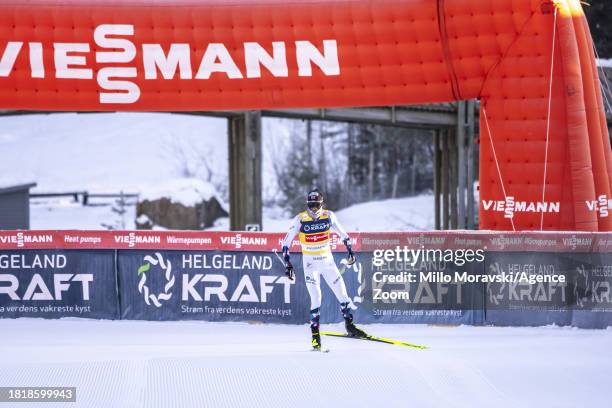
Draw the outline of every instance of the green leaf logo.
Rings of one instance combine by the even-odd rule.
[[[147,263],[139,267],[138,272],[139,276],[142,273],[144,273],[150,270],[151,266],[149,263]]]

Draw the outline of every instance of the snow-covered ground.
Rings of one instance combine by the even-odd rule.
[[[123,221],[126,229],[135,229],[136,207],[133,205],[125,207],[126,211],[123,217],[117,214],[112,211],[112,201],[107,200],[105,205],[95,206],[85,206],[68,198],[63,199],[43,200],[32,200],[30,206],[30,225],[31,229],[48,230],[81,229],[82,230],[95,230],[108,229],[103,225],[115,225],[117,229]]]
[[[236,323],[107,321],[18,319],[0,321],[3,347],[0,362],[0,386],[77,386],[77,402],[48,406],[133,408],[140,407],[366,407],[479,407],[564,408],[609,406],[609,387],[612,370],[612,330],[596,331],[549,327],[537,328],[452,327],[416,325],[378,325],[364,326],[370,333],[429,346],[427,351],[343,338],[323,338],[331,353],[322,354],[309,351],[309,327]],[[37,406],[20,403],[20,407]]]

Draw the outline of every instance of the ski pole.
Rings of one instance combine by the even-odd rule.
[[[282,257],[279,255],[277,249],[275,249],[277,248],[273,249],[273,252],[276,256],[283,266],[284,267],[286,267],[286,264]]]

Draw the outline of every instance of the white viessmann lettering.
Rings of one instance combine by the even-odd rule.
[[[131,39],[135,34],[135,26],[128,24],[101,24],[94,29],[92,42],[74,43],[54,42],[52,50],[46,50],[41,42],[8,41],[0,58],[0,77],[9,77],[18,58],[28,58],[31,78],[45,78],[54,73],[57,79],[94,80],[92,63],[105,64],[121,64],[100,68],[94,77],[101,90],[98,101],[103,104],[132,104],[139,100],[141,93],[139,86],[133,81],[138,75],[139,57],[142,62],[145,80],[154,80],[160,78],[167,80],[178,78],[182,80],[207,80],[214,74],[224,74],[230,79],[258,78],[262,77],[262,68],[268,71],[273,77],[289,77],[287,49],[294,51],[298,77],[312,77],[314,65],[326,76],[340,75],[337,40],[327,39],[322,41],[322,50],[310,41],[297,41],[289,45],[283,41],[271,41],[271,53],[259,42],[246,42],[242,44],[245,65],[240,68],[224,43],[207,43],[200,61],[192,61],[192,43],[173,43],[168,46],[154,43],[142,45],[140,50]],[[51,52],[54,66],[47,70],[45,54]]]
[[[0,244],[16,244],[17,247],[22,247],[28,244],[51,243],[53,242],[53,235],[49,235],[45,234],[44,235],[38,234],[26,234],[19,232],[14,235],[0,236]]]
[[[244,245],[259,246],[263,246],[267,245],[267,237],[259,237],[245,236],[241,234],[237,234],[234,236],[222,236],[220,239],[222,244],[226,245],[230,244],[235,246],[235,248],[240,249]]]
[[[128,244],[128,247],[133,247],[137,244],[161,244],[161,237],[152,235],[138,235],[132,232],[127,235],[118,235],[114,236],[115,242],[117,243]]]
[[[597,212],[600,218],[606,218],[609,216],[609,212],[612,207],[612,199],[607,197],[606,195],[601,195],[597,197],[597,200],[586,201],[587,208],[592,212]]]
[[[509,196],[504,201],[486,200],[482,200],[482,204],[485,211],[504,212],[504,218],[510,219],[513,218],[516,212],[539,213],[559,213],[561,204],[560,202],[539,202],[517,201],[516,202],[515,197]]]

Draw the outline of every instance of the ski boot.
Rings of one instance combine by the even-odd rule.
[[[363,331],[354,325],[353,320],[353,316],[351,312],[350,313],[349,303],[341,303],[341,310],[343,317],[345,321],[345,327],[348,335],[352,337],[367,337],[368,335]]]
[[[356,327],[352,321],[346,320],[345,319],[345,324],[346,330],[348,335],[352,337],[367,337],[368,335],[363,331],[357,327]]]
[[[320,334],[319,329],[320,323],[319,325],[320,317],[320,308],[317,308],[310,311],[310,318],[311,322],[310,326],[312,334],[312,344],[313,350],[322,351]]]
[[[311,343],[314,350],[318,350],[319,352],[322,348],[321,347],[321,340],[319,330],[317,329],[311,328],[312,334],[312,343]]]

